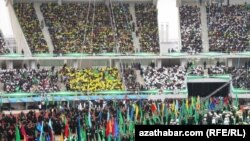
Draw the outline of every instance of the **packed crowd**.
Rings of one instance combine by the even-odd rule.
[[[208,74],[213,75],[221,74],[225,74],[226,72],[226,66],[222,65],[218,66],[212,66],[209,68],[208,69]]]
[[[157,68],[151,67],[149,66],[143,70],[143,77],[146,84],[146,89],[150,90],[159,89],[175,90],[178,89],[184,89],[187,87],[185,82],[186,76],[186,70],[184,67],[180,66],[167,67]]]
[[[132,39],[132,25],[131,23],[132,17],[128,9],[129,4],[117,4],[119,3],[110,4],[107,6],[103,3],[80,4],[70,3],[59,5],[55,3],[50,3],[46,4],[42,4],[41,9],[44,15],[46,24],[49,28],[50,34],[52,35],[52,39],[56,53],[62,53],[78,52],[85,53],[95,53],[112,52],[119,51],[123,53],[129,53],[134,51]],[[118,45],[119,50],[115,50]]]
[[[224,74],[228,73],[228,68],[226,67],[224,62],[220,62],[218,60],[215,66],[210,66],[212,67],[208,68],[208,74],[211,75]]]
[[[201,20],[200,16],[201,16],[200,12],[200,8],[197,6],[193,6],[183,5],[185,6],[181,6],[179,10],[180,10],[180,22],[182,47],[182,52],[186,52],[190,54],[194,54],[199,53],[202,51],[202,47],[201,30]]]
[[[246,5],[225,5],[221,6],[215,5],[209,5],[211,6],[207,6],[207,16],[208,28],[210,51],[231,52],[240,52],[245,51],[249,44],[249,39],[248,34],[250,27],[249,21],[250,11],[248,10]]]
[[[2,55],[10,53],[9,49],[7,49],[6,44],[2,33],[0,30],[0,55]]]
[[[96,140],[116,140],[127,141],[134,140],[135,132],[135,125],[250,125],[250,111],[242,108],[239,102],[228,97],[219,97],[217,98],[213,97],[203,102],[202,103],[199,97],[192,97],[188,99],[176,100],[142,100],[144,99],[136,100],[111,100],[89,101],[81,101],[75,106],[60,102],[57,106],[52,109],[42,110],[38,113],[31,111],[27,114],[21,113],[17,115],[7,115],[1,114],[0,119],[0,139],[6,139],[10,140],[23,138],[31,140],[41,139],[45,138],[50,141],[55,138],[56,135],[60,135],[60,141],[65,139],[70,141],[83,140],[89,141]]]
[[[124,69],[122,73],[123,73],[123,77],[125,84],[126,88],[128,91],[132,91],[139,90],[140,86],[139,85],[137,81],[136,83],[136,77],[135,70],[132,68],[127,68],[125,69]]]
[[[27,69],[18,69],[4,70],[0,70],[0,82],[4,84],[4,91],[8,93],[17,92],[31,92],[46,93],[50,92],[59,91],[59,87],[57,86],[58,74],[55,70],[41,69],[29,69],[25,68]]]
[[[143,3],[141,4],[136,4],[135,7],[135,11],[137,23],[138,31],[136,31],[139,38],[141,50],[141,52],[153,52],[158,53],[160,50],[159,44],[158,25],[157,14],[157,10],[156,6],[151,3]]]
[[[37,18],[33,3],[16,3],[14,6],[16,13],[29,45],[31,47],[32,53],[43,53],[48,52],[48,47],[41,30],[45,24],[47,26],[51,37],[54,48],[54,53],[58,54],[71,53],[95,53],[118,52],[126,54],[135,52],[132,34],[132,32],[135,32],[140,41],[140,45],[142,48],[141,52],[159,52],[159,39],[158,32],[157,11],[156,7],[152,3],[144,4],[136,4],[135,9],[137,22],[136,23],[132,20],[132,16],[129,10],[129,4],[118,2],[110,3],[107,5],[103,3],[91,2],[89,4],[85,3],[63,3],[61,6],[56,3],[43,3],[40,8],[44,18],[44,22],[40,24]],[[137,24],[138,30],[135,29]],[[26,24],[28,20],[30,24]]]
[[[91,5],[89,12],[90,12],[88,16],[88,5],[86,4],[79,4],[71,3],[59,5],[56,3],[43,3],[41,6],[41,10],[45,19],[45,23],[47,27],[48,26],[54,48],[54,53],[67,53],[71,52],[74,53],[78,52],[83,53],[89,53],[93,52],[93,47],[91,44],[92,37],[91,30],[92,27],[90,26],[92,22],[93,10],[93,5]],[[96,18],[97,20],[98,22],[98,18]]]
[[[35,10],[33,6],[33,3],[15,3],[14,6],[15,11],[20,24],[26,38],[28,44],[30,48],[32,53],[47,53],[49,50],[47,44],[47,43],[44,38],[41,28],[41,25],[38,20],[37,17]]]
[[[238,77],[238,78],[233,81],[233,84],[234,88],[246,89],[250,90],[250,70],[248,66],[247,68],[243,66],[244,67],[238,68],[234,68],[232,72],[232,74],[231,72],[233,78]]]
[[[124,90],[120,74],[118,69],[116,68],[94,68],[78,69],[70,68],[65,66],[60,70],[60,74],[62,78],[63,83],[66,85],[67,90],[76,91],[81,91],[85,92],[89,91],[91,92],[109,90]]]
[[[197,67],[192,67],[189,72],[188,74],[191,75],[200,76],[204,75],[204,68],[203,68],[200,66],[195,66]]]
[[[132,53],[134,52],[134,48],[132,36],[132,31],[134,32],[135,29],[134,24],[132,21],[132,16],[129,11],[129,4],[117,3],[113,4],[112,3],[113,8],[115,25],[116,25],[116,30],[117,35],[116,39],[118,43],[117,43],[119,47],[119,52],[124,53]]]

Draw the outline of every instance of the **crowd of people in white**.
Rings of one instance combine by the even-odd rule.
[[[56,83],[58,79],[57,75],[59,74],[56,71],[47,69],[29,69],[25,68],[27,69],[16,69],[0,70],[0,82],[4,84],[4,89],[7,93],[16,92],[34,92],[45,93],[59,91],[59,88]]]
[[[154,68],[150,66],[146,68],[143,69],[143,75],[145,82],[146,86],[145,86],[147,90],[152,90],[159,89],[170,90],[185,89],[186,87],[186,71],[185,67],[179,66],[175,65],[177,66],[170,67]]]

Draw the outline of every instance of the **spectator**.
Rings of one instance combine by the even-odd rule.
[[[246,50],[246,49],[249,45],[249,39],[248,35],[250,24],[248,23],[250,14],[249,10],[248,10],[246,5],[224,5],[220,6],[213,4],[209,6],[207,6],[207,12],[208,32],[210,49],[209,50],[211,51],[228,52],[228,53],[233,52],[241,52]]]
[[[196,54],[201,52],[202,50],[201,30],[201,26],[200,9],[198,6],[192,6],[184,5],[180,7],[180,19],[181,37],[182,47],[181,51],[184,52],[186,52],[190,54]]]
[[[158,25],[157,14],[157,10],[156,6],[151,3],[143,3],[139,4],[136,4],[135,7],[135,11],[138,29],[137,34],[139,38],[140,42],[141,52],[150,52],[159,53],[160,49],[159,44]]]
[[[43,35],[40,24],[37,18],[35,10],[33,6],[33,3],[15,3],[14,6],[15,11],[17,16],[19,20],[19,22],[22,28],[27,41],[32,53],[47,53],[49,50],[46,42]]]
[[[6,45],[2,32],[0,30],[0,55],[2,55],[10,53],[10,52]]]
[[[168,68],[163,67],[158,69],[150,67],[148,67],[145,69],[144,70],[143,77],[145,81],[146,85],[146,87],[148,90],[161,89],[174,90],[181,89],[185,89],[186,87],[185,82],[185,78],[186,72],[185,68],[184,68],[180,66],[175,66],[173,67],[166,67]]]

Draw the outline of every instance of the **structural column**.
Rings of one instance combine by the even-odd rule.
[[[227,58],[227,65],[228,67],[232,67],[233,65],[233,61],[230,57],[228,60]]]
[[[157,6],[158,0],[153,0],[153,4]]]
[[[74,68],[78,68],[78,60],[74,60],[73,62],[73,66]]]
[[[65,59],[64,62],[64,64],[67,64],[67,59]]]
[[[30,63],[30,68],[32,69],[36,69],[36,61],[35,60],[31,60]]]
[[[187,59],[181,59],[180,62],[180,66],[184,66],[183,67],[187,65]]]
[[[156,61],[156,66],[157,68],[161,68],[162,66],[162,60],[158,59]]]
[[[120,61],[119,60],[115,60],[115,68],[120,68]]]
[[[62,0],[58,0],[58,5],[62,5]]]

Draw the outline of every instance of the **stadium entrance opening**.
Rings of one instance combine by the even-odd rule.
[[[188,92],[189,96],[196,96],[205,97],[207,96],[219,88],[226,83],[224,82],[214,82],[204,83],[198,82],[200,83],[194,82],[192,83],[188,83]],[[214,96],[223,96],[223,97],[228,95],[229,93],[230,88],[230,84],[227,85],[218,91]]]

